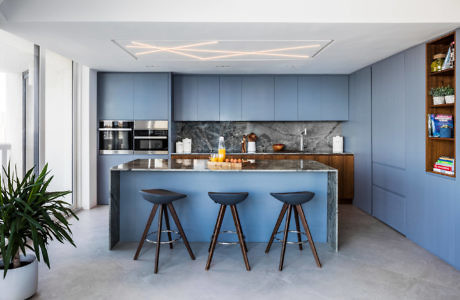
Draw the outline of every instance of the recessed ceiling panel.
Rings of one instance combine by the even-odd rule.
[[[265,61],[280,60],[302,60],[311,59],[327,46],[331,44],[332,40],[296,40],[244,41],[215,40],[199,41],[155,41],[143,40],[139,41],[121,40],[112,40],[115,44],[124,50],[133,57],[141,61],[149,62],[154,61],[248,61],[261,60]]]

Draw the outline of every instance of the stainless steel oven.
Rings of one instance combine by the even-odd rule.
[[[101,120],[99,123],[99,154],[133,154],[133,131],[134,121],[109,120]]]
[[[169,154],[168,145],[168,121],[134,121],[134,154]]]

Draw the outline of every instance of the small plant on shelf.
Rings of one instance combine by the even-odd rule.
[[[444,87],[438,87],[436,88],[431,88],[430,93],[430,94],[433,98],[433,104],[436,105],[444,104],[445,99],[444,94]]]
[[[447,104],[451,104],[455,102],[455,90],[453,87],[447,86],[448,87],[443,87],[443,93],[446,105]]]

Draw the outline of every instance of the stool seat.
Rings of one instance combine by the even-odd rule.
[[[273,197],[280,201],[289,205],[297,205],[305,203],[309,201],[314,197],[315,193],[307,191],[303,191],[299,192],[278,193],[270,193]]]
[[[228,193],[212,192],[208,192],[209,197],[215,202],[222,205],[234,205],[243,201],[247,198],[248,194],[247,192],[233,193]]]
[[[178,193],[163,189],[150,189],[146,190],[141,190],[140,192],[144,199],[154,204],[167,204],[179,199],[185,198],[187,196],[184,194]]]

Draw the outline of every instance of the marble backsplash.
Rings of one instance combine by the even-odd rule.
[[[307,127],[307,137],[304,145],[306,152],[332,152],[332,136],[341,135],[341,122],[219,122],[176,122],[176,141],[185,138],[192,138],[192,153],[207,153],[217,151],[219,136],[224,136],[227,150],[228,153],[237,153],[241,152],[241,141],[243,136],[253,132],[258,136],[256,144],[257,152],[273,152],[272,144],[280,143],[286,145],[284,151],[286,152],[299,150],[300,140],[300,132]]]

